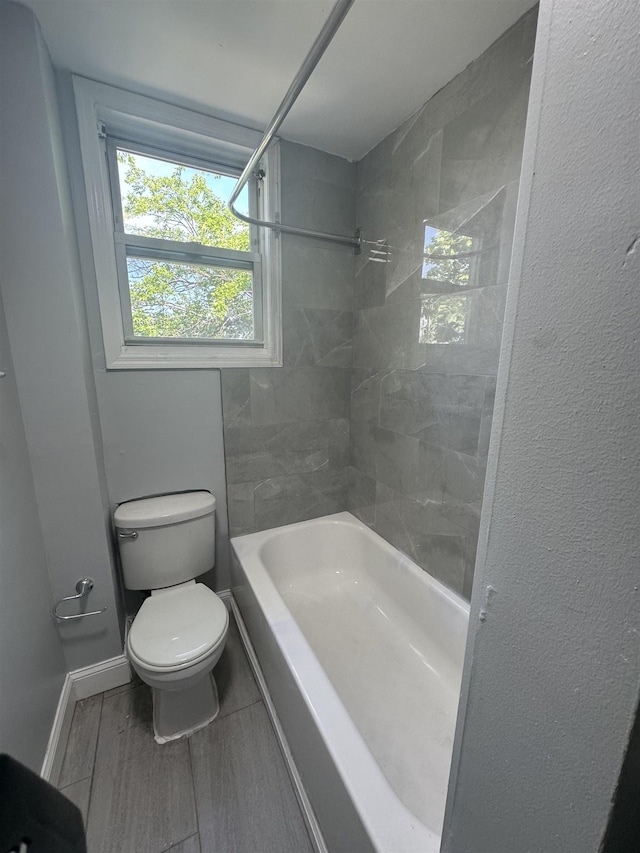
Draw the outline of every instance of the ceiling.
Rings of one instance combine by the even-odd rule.
[[[55,66],[101,81],[263,129],[275,111],[332,6],[332,0],[20,0],[37,14]],[[280,135],[357,161],[476,57],[533,5],[532,0],[357,0],[281,129]]]

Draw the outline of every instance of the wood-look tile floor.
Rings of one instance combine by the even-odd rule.
[[[214,671],[221,702],[219,717],[211,724],[188,738],[159,746],[153,739],[151,691],[139,680],[77,703],[59,782],[60,790],[78,805],[84,815],[89,853],[311,853],[312,849],[298,804],[268,717],[232,617],[226,648]]]

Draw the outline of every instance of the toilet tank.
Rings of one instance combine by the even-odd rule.
[[[113,514],[125,585],[129,589],[160,589],[193,579],[212,568],[215,561],[215,497],[208,492],[199,491],[134,500],[121,504]]]

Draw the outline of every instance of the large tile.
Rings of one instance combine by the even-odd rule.
[[[285,304],[283,310],[284,367],[325,366],[350,367],[353,324],[353,316],[351,311],[339,311],[301,307]]]
[[[481,424],[481,414],[473,410],[454,407],[434,407],[432,420],[420,431],[419,436],[424,443],[447,448],[470,455],[476,455],[478,449]]]
[[[409,371],[394,371],[385,376],[381,384],[380,409],[380,426],[393,431],[418,438],[430,444],[439,445],[473,455],[477,452],[482,408],[485,396],[486,378],[475,376],[455,376]]]
[[[327,420],[349,416],[350,373],[348,369],[337,367],[304,367],[300,368],[260,368],[251,370],[251,403],[252,421],[254,425],[283,423],[301,420]]]
[[[63,794],[80,809],[83,821],[86,828],[89,806],[92,781],[91,777],[89,777],[66,787],[60,790]]]
[[[330,420],[296,421],[280,424],[270,424],[239,428],[229,428],[225,432],[226,473],[228,483],[245,483],[263,480],[267,478],[314,471],[327,468],[344,467],[347,461],[346,457],[348,445],[348,418]]]
[[[58,784],[61,789],[92,775],[94,767],[94,763],[102,705],[102,694],[76,702],[73,718],[66,750]]]
[[[461,502],[471,504],[481,504],[486,470],[486,460],[473,457],[465,454],[447,450],[442,450],[442,463],[443,481],[445,493],[452,498]]]
[[[283,222],[295,224],[310,229],[349,236],[355,233],[355,194],[351,185],[341,186],[309,174],[309,170],[292,182],[283,165],[282,174],[283,178],[282,199]],[[305,238],[315,245],[321,241],[317,238]]]
[[[359,268],[354,281],[354,310],[384,306],[386,291],[386,266],[389,250],[386,238],[378,241],[372,240],[367,243],[363,251],[367,253],[368,260]]]
[[[244,651],[243,645],[234,619],[231,615],[228,635],[223,653],[214,670],[214,676],[218,689],[220,701],[220,712],[218,720],[260,700],[260,693]],[[214,721],[213,726],[218,725],[218,721]]]
[[[190,741],[202,849],[208,853],[311,853],[311,848],[301,814],[279,749],[262,702],[258,703],[219,720],[217,724],[194,734]]]
[[[399,493],[407,495],[414,494],[421,490],[422,482],[420,467],[420,460],[421,452],[420,441],[416,438],[376,427],[373,434],[376,445],[376,479],[382,482]]]
[[[342,511],[345,509],[348,483],[348,468],[331,470],[320,470],[313,472],[269,479],[257,484],[254,490],[256,530],[262,530]]]
[[[385,377],[390,371],[381,370],[377,371],[367,368],[353,368],[351,372],[351,407],[350,412],[352,420],[378,422],[380,407],[380,400],[381,384]]]
[[[420,369],[428,373],[470,375],[496,376],[499,362],[501,335],[483,344],[460,344],[442,345],[425,343],[420,345],[422,352]]]
[[[350,389],[351,383],[350,370],[337,367],[315,367],[308,379],[310,390],[310,418],[318,420],[332,420],[340,418],[348,418],[350,413]]]
[[[412,300],[393,303],[388,303],[381,307],[369,308],[356,312],[354,325],[353,346],[353,366],[374,369],[414,369],[420,366],[424,357],[422,348],[419,343],[419,333],[421,313],[421,300]]]
[[[283,192],[288,192],[290,187],[299,181],[308,178],[310,174],[317,174],[322,176],[323,181],[332,185],[354,189],[357,175],[356,164],[349,160],[302,144],[285,141],[282,143],[283,175]]]
[[[447,207],[453,207],[468,198],[472,198],[515,179],[519,174],[528,102],[529,76],[527,69],[520,69],[499,87],[492,91],[447,125],[444,132],[441,185],[441,195]]]
[[[282,259],[283,301],[284,305],[340,311],[350,311],[353,306],[354,253],[349,248],[343,249],[327,244],[320,246],[308,245],[308,241],[282,235],[285,241]]]
[[[423,502],[397,493],[378,483],[375,528],[378,533],[435,577],[456,591],[462,592],[465,572],[465,532],[443,516],[439,510],[439,504]]]
[[[151,688],[142,683],[133,689],[113,694],[103,699],[103,710],[99,733],[94,772],[98,774],[111,764],[116,763],[122,764],[135,758],[154,746],[152,722],[153,710]]]
[[[376,480],[355,468],[351,467],[349,470],[349,481],[347,501],[347,509],[358,518],[369,526],[373,526],[375,521],[376,485]]]
[[[371,478],[375,478],[377,474],[376,466],[377,450],[376,437],[377,423],[373,420],[358,420],[354,419],[351,424],[350,431],[350,460],[351,466]]]
[[[230,427],[239,427],[251,425],[250,386],[250,374],[249,369],[237,368],[221,369],[221,383],[223,414],[223,419],[225,430]]]
[[[188,747],[186,739],[158,746],[153,739],[151,694],[149,688],[145,685],[128,692],[117,694],[104,700],[87,831],[88,846],[91,853],[160,853],[198,832]]]
[[[312,372],[310,368],[302,369],[281,368],[276,370],[268,368],[251,369],[251,408],[253,425],[263,425],[280,424],[297,420],[310,420],[310,392],[308,378]]]
[[[254,483],[237,483],[227,482],[227,496],[229,527],[229,532],[231,537],[254,531],[255,527],[254,502]]]

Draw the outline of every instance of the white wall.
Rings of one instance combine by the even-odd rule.
[[[142,496],[198,489],[208,490],[216,496],[216,566],[213,573],[202,578],[218,589],[228,589],[228,533],[220,377],[219,370],[107,372],[102,364],[95,369],[109,494],[114,507],[121,502]]]
[[[638,478],[640,473],[638,322],[640,315],[640,67],[637,54],[638,7],[636,0],[603,0],[595,5],[568,0],[543,0],[541,5],[517,226],[480,546],[472,601],[471,628],[443,850],[451,853],[590,853],[599,848],[638,698],[640,662]]]
[[[0,189],[3,212],[0,252],[3,267],[2,290],[18,388],[54,597],[72,594],[78,577],[92,576],[96,584],[89,601],[93,608],[108,606],[106,614],[59,626],[68,670],[72,670],[121,653],[122,647],[114,586],[104,479],[102,470],[99,427],[96,416],[82,290],[51,64],[35,18],[27,8],[3,0],[0,4],[0,76],[2,80],[2,156],[0,166]]]
[[[38,772],[41,767],[65,671],[62,647],[51,616],[52,599],[45,552],[24,430],[8,341],[3,308],[0,300],[0,369],[7,374],[0,382],[0,694],[0,752],[7,752]],[[3,206],[0,218],[0,229],[4,223],[6,210]]]

